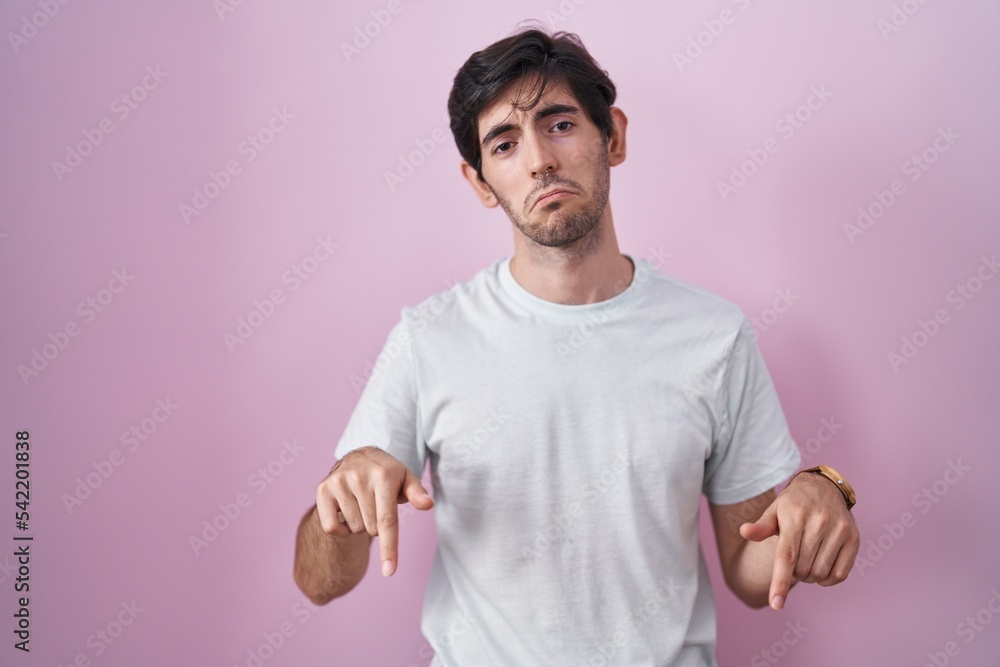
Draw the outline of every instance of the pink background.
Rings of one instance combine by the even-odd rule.
[[[931,659],[966,666],[1000,665],[1000,621],[986,605],[1000,586],[996,511],[1000,380],[1000,281],[982,261],[1000,252],[998,143],[1000,10],[994,2],[691,3],[511,2],[500,5],[403,2],[392,15],[386,2],[242,2],[220,16],[212,3],[71,2],[47,18],[41,3],[18,0],[0,8],[4,171],[0,204],[0,264],[3,280],[0,504],[5,507],[0,540],[13,545],[14,432],[27,428],[31,443],[31,657],[15,652],[8,629],[0,646],[3,665],[67,665],[81,655],[96,665],[244,665],[284,625],[287,636],[263,665],[428,665],[430,653],[418,627],[423,590],[435,544],[433,515],[408,516],[402,527],[400,568],[390,580],[370,573],[355,591],[316,612],[305,605],[290,576],[295,527],[333,459],[333,448],[358,397],[351,376],[362,377],[404,305],[416,303],[511,252],[510,222],[499,211],[483,209],[459,175],[457,151],[448,131],[445,102],[455,71],[468,56],[532,17],[577,33],[619,86],[619,104],[629,116],[629,156],[613,173],[612,199],[622,251],[663,261],[660,270],[714,291],[768,324],[759,339],[795,437],[811,459],[841,468],[858,490],[857,519],[871,563],[837,588],[799,585],[782,613],[745,609],[720,583],[713,542],[708,551],[719,605],[719,665],[769,664],[765,649],[788,665],[923,665]],[[771,137],[779,149],[724,201],[716,185]],[[224,336],[277,288],[283,300],[246,341],[229,350]],[[178,210],[232,160],[239,171],[189,223]],[[906,190],[852,243],[845,229],[897,179]],[[10,627],[15,605],[12,545],[0,549],[0,608]],[[111,474],[70,512],[63,499],[118,450]],[[298,286],[282,277],[314,252],[320,237],[338,245]],[[790,134],[775,124],[807,101],[813,86],[832,94]],[[88,132],[101,142],[60,180],[53,168]],[[916,337],[917,354],[895,368],[887,358],[941,309],[943,322]],[[109,646],[96,638],[132,600],[142,611]],[[51,338],[65,344],[36,376],[18,373]],[[196,554],[188,540],[214,519],[226,528]],[[914,182],[904,163],[926,150],[935,161]],[[132,452],[121,437],[144,420],[149,435]],[[417,166],[391,190],[385,179],[413,154]],[[375,36],[348,59],[343,50],[366,26]],[[270,142],[252,159],[240,143],[257,134]],[[690,63],[676,65],[690,38],[705,45]],[[768,312],[780,289],[795,295],[784,313]],[[791,645],[783,640],[788,622],[809,629]],[[236,519],[215,518],[239,498],[245,503]],[[293,115],[269,135],[275,107]],[[934,137],[950,128],[954,139],[938,154]],[[956,461],[970,470],[936,484]],[[157,399],[176,405],[160,424]],[[132,277],[123,289],[111,276],[122,269]],[[980,631],[958,625],[980,613]],[[949,292],[968,282],[971,300]],[[78,305],[104,298],[101,313]]]

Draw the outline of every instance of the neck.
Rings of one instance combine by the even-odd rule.
[[[626,289],[631,282],[634,270],[632,262],[620,253],[615,234],[609,204],[597,226],[585,236],[566,246],[550,247],[539,245],[515,229],[515,251],[510,262],[510,270],[516,281],[529,292],[549,302],[571,305],[594,303],[610,299]]]

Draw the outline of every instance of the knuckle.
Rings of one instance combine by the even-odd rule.
[[[855,525],[849,518],[839,517],[834,522],[835,529],[838,533],[846,536],[855,531]]]
[[[329,498],[333,496],[333,490],[329,478],[319,484],[316,488],[316,499],[318,505],[324,503]]]
[[[379,517],[379,526],[383,529],[392,529],[397,528],[399,523],[398,516],[396,513],[386,513]]]
[[[354,497],[354,493],[352,490],[351,486],[344,477],[339,477],[329,481],[327,488],[331,496],[340,498],[347,497]]]
[[[807,511],[802,506],[796,506],[787,509],[780,518],[784,521],[778,522],[786,525],[799,526],[799,527],[804,526],[808,517]]]
[[[831,586],[835,585],[844,581],[846,577],[841,576],[836,573],[832,573],[819,582],[823,586]]]
[[[856,550],[860,547],[861,540],[859,532],[854,528],[849,534],[845,542],[849,547]]]
[[[334,535],[337,531],[338,524],[329,513],[322,513],[320,516],[320,522],[323,532],[329,535]]]
[[[798,551],[794,546],[787,544],[783,545],[780,545],[776,548],[775,557],[780,560],[790,563],[794,563],[797,561]]]
[[[369,474],[369,479],[372,484],[380,486],[388,481],[389,477],[389,473],[384,467],[379,465],[372,468]]]
[[[321,525],[325,530],[334,520],[335,515],[333,505],[330,499],[324,494],[317,493],[317,500],[315,506],[315,511]]]

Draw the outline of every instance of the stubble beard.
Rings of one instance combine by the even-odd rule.
[[[590,202],[583,208],[573,211],[567,211],[560,200],[541,207],[549,209],[547,218],[541,221],[528,221],[515,210],[510,201],[493,192],[501,206],[517,229],[535,244],[547,248],[558,248],[565,253],[584,256],[597,247],[600,235],[599,223],[608,202],[610,179],[607,145],[602,145],[601,154],[592,173],[594,188]],[[540,179],[535,187],[525,200],[522,210],[527,210],[539,193],[555,186],[564,186],[583,196],[585,190],[575,181],[553,174]]]

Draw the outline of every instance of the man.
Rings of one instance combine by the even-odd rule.
[[[737,305],[656,272],[647,261],[619,253],[608,196],[610,168],[626,159],[626,116],[614,106],[615,86],[573,35],[527,30],[472,55],[456,76],[448,107],[465,178],[486,207],[502,207],[513,224],[515,252],[446,292],[402,313],[336,449],[337,463],[316,491],[317,504],[302,518],[297,538],[295,580],[312,600],[320,605],[353,589],[366,572],[371,537],[378,534],[383,575],[391,575],[397,564],[397,502],[435,511],[439,546],[425,596],[422,630],[435,651],[434,665],[715,665],[715,610],[698,535],[699,495],[708,496],[726,585],[749,606],[779,609],[796,581],[833,585],[848,577],[860,541],[850,510],[854,494],[831,468],[794,476],[779,496],[773,488],[793,474],[801,460],[746,317]],[[418,479],[428,458],[435,492],[432,500]]]

